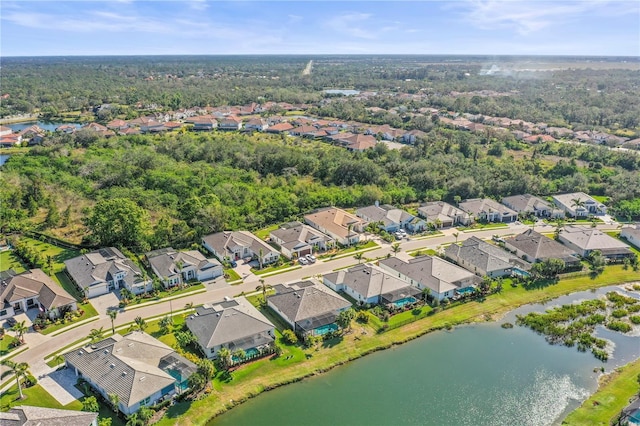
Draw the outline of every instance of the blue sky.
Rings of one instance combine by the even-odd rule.
[[[148,1],[124,0],[102,1],[19,1],[1,0],[0,5],[0,55],[5,56],[75,55],[202,54],[511,54],[534,55],[613,55],[640,56],[640,0],[552,1],[486,0],[414,1],[211,1]]]

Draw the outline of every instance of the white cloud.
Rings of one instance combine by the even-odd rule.
[[[206,10],[209,6],[206,0],[191,0],[189,3],[189,8],[196,11],[202,11]]]
[[[340,15],[331,18],[324,23],[324,26],[338,33],[358,38],[367,39],[375,39],[376,35],[375,32],[369,29],[365,29],[363,24],[371,18],[371,14],[353,12]],[[368,26],[373,26],[370,22]]]

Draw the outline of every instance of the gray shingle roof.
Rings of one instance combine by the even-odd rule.
[[[98,413],[58,409],[22,405],[13,407],[7,413],[0,413],[0,424],[3,426],[89,426],[96,420]]]
[[[311,244],[317,241],[323,241],[327,242],[332,240],[330,237],[310,227],[299,222],[291,222],[284,225],[278,229],[271,232],[271,234],[280,240],[285,242],[281,245],[291,250],[294,249],[302,244]]]
[[[506,239],[506,243],[523,252],[533,259],[542,260],[552,258],[561,259],[569,264],[579,262],[579,260],[575,255],[576,253],[565,246],[552,239],[530,229],[516,236]]]
[[[56,283],[40,269],[34,269],[15,276],[5,280],[6,284],[0,298],[1,300],[9,303],[26,298],[38,296],[38,301],[47,310],[71,304],[76,301],[72,296]]]
[[[475,216],[479,216],[483,213],[488,213],[489,211],[498,212],[502,214],[513,215],[517,215],[517,213],[511,209],[501,204],[494,200],[486,198],[482,199],[479,198],[475,199],[470,199],[460,202],[459,207],[463,210]]]
[[[464,221],[468,220],[469,214],[462,210],[442,201],[435,201],[429,202],[417,209],[420,216],[425,218],[433,223],[438,219],[443,222],[448,219],[453,220],[457,217]]]
[[[506,197],[502,199],[503,204],[508,206],[517,212],[523,212],[532,213],[539,210],[554,210],[550,203],[547,202],[538,197],[534,196],[530,194],[525,194],[523,195],[517,195]]]
[[[268,332],[274,329],[274,325],[243,297],[237,297],[231,307],[231,303],[207,305],[197,311],[197,315],[189,316],[186,321],[187,327],[194,333],[202,347],[210,348],[245,339],[260,333]]]
[[[407,212],[389,205],[382,205],[380,206],[373,205],[361,208],[356,211],[356,215],[359,217],[363,217],[372,222],[382,222],[386,227],[404,222],[414,217]]]
[[[275,306],[293,322],[298,322],[332,312],[336,312],[351,306],[349,302],[341,296],[321,284],[310,281],[299,282],[286,286],[278,286],[277,291],[282,291],[268,298],[269,302]]]
[[[405,281],[391,275],[380,268],[373,265],[365,264],[361,264],[351,268],[331,273],[324,276],[327,280],[338,285],[343,284],[347,286],[357,293],[368,299],[371,297],[395,291],[409,286]]]
[[[603,254],[624,253],[631,253],[628,245],[615,238],[608,235],[597,229],[586,226],[568,225],[563,228],[559,238],[567,241],[584,250],[600,250]]]
[[[195,365],[179,355],[170,347],[144,333],[138,331],[122,336],[117,334],[94,344],[83,348],[70,351],[64,355],[67,362],[78,369],[83,375],[98,385],[108,394],[117,394],[121,402],[127,406],[131,406],[161,390],[176,383],[176,379],[159,367],[167,357],[175,357],[191,370],[196,369]]]
[[[114,275],[121,271],[126,273],[124,280],[129,286],[142,281],[142,273],[139,267],[129,259],[124,256],[117,248],[113,247],[101,249],[64,261],[68,273],[79,287],[84,289],[94,284],[103,283],[114,280]]]
[[[273,253],[279,254],[275,249],[248,231],[225,231],[208,235],[202,238],[203,242],[204,242],[215,250],[219,254],[226,256],[230,256],[232,248],[245,247],[250,248],[253,253],[258,255],[262,249],[263,256]]]

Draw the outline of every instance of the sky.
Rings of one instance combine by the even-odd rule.
[[[431,54],[640,56],[640,0],[547,1],[533,0],[363,1],[220,1],[198,0],[171,1],[117,0],[106,1],[2,0],[0,4],[0,56],[109,55],[224,54]]]

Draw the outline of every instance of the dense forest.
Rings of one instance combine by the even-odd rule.
[[[322,115],[367,122],[373,118],[363,109],[372,106],[384,107],[403,106],[409,111],[425,106],[475,114],[504,117],[571,127],[577,130],[595,128],[636,132],[640,126],[640,71],[637,58],[591,58],[587,59],[571,58],[396,56],[363,57],[357,56],[294,56],[184,57],[42,58],[2,58],[2,93],[10,95],[0,105],[0,117],[36,111],[49,118],[68,111],[90,111],[94,106],[109,103],[117,107],[114,111],[133,119],[141,112],[131,107],[137,104],[154,105],[166,110],[195,106],[239,105],[267,101],[298,103],[314,103],[323,99],[322,90],[326,88],[351,88],[379,93],[368,101],[350,101],[346,104],[332,103],[321,109]],[[386,118],[390,125],[424,128],[424,123],[412,123],[409,116]],[[423,94],[419,100],[396,97],[396,93]],[[309,59],[313,59],[313,72],[309,75],[301,75]],[[494,91],[493,95],[480,95],[478,91]],[[486,69],[493,66],[501,71],[488,73]]]
[[[204,234],[227,229],[256,229],[299,217],[314,208],[331,205],[346,207],[363,206],[378,201],[400,205],[429,200],[459,201],[466,198],[487,196],[499,199],[504,196],[523,193],[546,195],[565,191],[581,191],[610,197],[612,205],[627,217],[640,216],[640,156],[587,146],[552,143],[532,147],[516,143],[496,149],[496,143],[484,145],[470,133],[436,128],[414,147],[392,150],[383,144],[363,153],[351,153],[327,143],[283,136],[216,132],[203,134],[185,132],[88,139],[81,134],[58,136],[45,146],[35,147],[22,154],[14,154],[4,166],[0,182],[3,209],[0,218],[4,231],[32,227],[75,241],[95,242],[96,232],[109,234],[131,248],[142,250],[170,245],[185,247]],[[113,223],[134,223],[131,231],[113,228]],[[86,234],[87,226],[95,232],[93,236]]]

